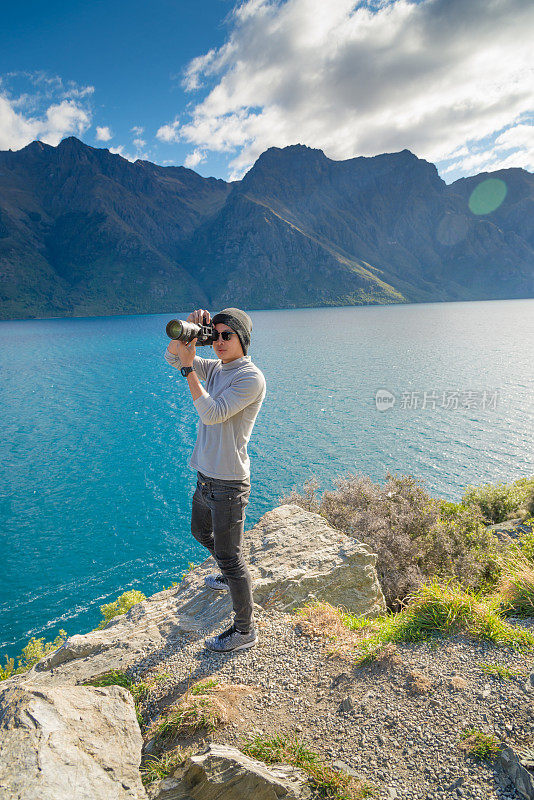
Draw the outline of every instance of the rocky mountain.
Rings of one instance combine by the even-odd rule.
[[[203,177],[184,167],[161,167],[145,161],[130,162],[104,149],[91,148],[71,136],[54,148],[36,141],[19,151],[0,152],[0,319],[132,313],[171,312],[192,307],[242,306],[248,309],[456,300],[534,297],[534,176],[522,169],[510,169],[463,179],[447,186],[433,165],[407,151],[333,162],[319,150],[300,145],[265,150],[241,181],[231,182]],[[489,177],[501,179],[508,189],[501,205],[489,213],[473,213],[468,202],[475,188]]]

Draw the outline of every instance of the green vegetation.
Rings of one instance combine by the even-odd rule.
[[[500,647],[510,646],[523,651],[534,650],[534,634],[527,630],[515,627],[506,622],[499,610],[500,596],[484,596],[470,592],[457,585],[442,585],[436,582],[432,582],[411,593],[400,612],[387,614],[372,620],[357,618],[340,610],[341,621],[350,629],[360,634],[355,643],[359,652],[358,662],[363,663],[378,656],[386,644],[419,641],[461,633],[489,641]]]
[[[460,739],[459,747],[477,760],[491,761],[502,749],[494,735],[485,733],[475,728],[469,728],[462,733]]]
[[[28,643],[22,650],[21,655],[18,659],[18,667],[14,669],[14,659],[6,657],[6,662],[4,667],[0,666],[0,680],[4,680],[16,674],[27,672],[32,666],[43,658],[51,653],[62,645],[67,637],[66,631],[60,628],[59,635],[51,642],[46,642],[44,637],[41,638],[31,637]]]
[[[359,781],[344,772],[335,770],[324,761],[295,735],[290,736],[282,735],[276,735],[270,738],[257,736],[245,743],[241,748],[242,752],[267,764],[278,763],[290,764],[303,770],[307,775],[312,788],[317,792],[317,796],[330,800],[357,800],[368,797],[377,796],[376,789],[370,784],[364,781]]]
[[[511,669],[494,662],[485,662],[480,665],[483,672],[492,677],[504,680],[511,680],[518,677],[521,677],[522,673],[520,671]]]
[[[509,561],[504,567],[497,588],[497,595],[502,613],[507,616],[534,617],[534,566],[532,562],[519,556],[512,556]]]
[[[468,486],[463,495],[461,501],[464,505],[478,508],[481,513],[486,524],[493,524],[500,523],[517,516],[522,518],[525,514],[534,512],[529,510],[534,500],[534,478],[521,478],[510,484],[500,482],[496,485],[488,484],[481,486]]]
[[[191,689],[191,693],[194,695],[208,694],[210,689],[220,684],[217,679],[206,679],[201,681],[194,685]]]
[[[185,752],[179,747],[178,747],[159,756],[146,755],[140,767],[140,771],[143,785],[146,786],[157,780],[164,778],[171,774],[176,768],[182,764],[185,759]]]
[[[519,555],[531,562],[534,563],[534,517],[530,517],[523,521],[526,527],[527,526],[531,529],[524,531],[522,531],[517,538],[514,543]]]
[[[100,622],[94,630],[99,630],[104,628],[108,624],[110,620],[119,615],[125,614],[130,608],[139,603],[146,600],[146,596],[141,592],[137,590],[131,590],[123,593],[114,601],[99,607],[104,619]]]

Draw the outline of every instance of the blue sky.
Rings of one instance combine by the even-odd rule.
[[[300,143],[319,148],[335,160],[407,149],[434,163],[447,183],[461,176],[513,166],[534,170],[534,65],[531,52],[534,29],[534,4],[528,0],[385,0],[355,3],[351,0],[174,0],[92,2],[5,4],[0,44],[0,149],[18,149],[37,138],[54,145],[72,133],[90,145],[109,148],[132,160],[143,158],[162,164],[185,164],[205,176],[239,179],[267,147]]]

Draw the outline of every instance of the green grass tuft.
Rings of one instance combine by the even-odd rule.
[[[289,764],[301,769],[307,774],[310,783],[317,796],[326,800],[360,800],[364,798],[376,796],[377,792],[376,788],[366,781],[357,781],[351,776],[343,772],[335,770],[325,762],[303,742],[295,735],[275,735],[271,737],[257,736],[247,742],[241,748],[244,753],[268,764],[277,763]]]
[[[493,677],[505,680],[512,680],[515,678],[521,677],[522,673],[518,670],[513,670],[509,668],[493,662],[485,662],[480,665],[482,672]]]
[[[360,654],[359,663],[364,663],[376,657],[386,643],[426,641],[437,637],[442,638],[455,633],[462,633],[491,642],[497,646],[509,646],[528,651],[534,649],[534,634],[527,630],[515,627],[506,622],[499,610],[500,602],[499,596],[482,597],[455,584],[442,584],[432,582],[411,593],[400,612],[386,615],[369,621],[366,627],[359,617],[356,621],[350,614],[342,613],[342,621],[350,628],[363,634],[358,646]]]
[[[191,689],[191,693],[194,695],[209,694],[209,690],[215,686],[219,685],[219,681],[216,679],[206,679],[201,681],[194,685]]]
[[[475,728],[469,728],[462,733],[460,739],[459,747],[477,760],[490,761],[496,757],[502,748],[494,735],[485,733]]]
[[[185,756],[181,748],[175,748],[174,750],[167,752],[160,756],[147,755],[141,765],[140,770],[142,782],[145,787],[157,780],[167,777],[179,766],[183,763]]]

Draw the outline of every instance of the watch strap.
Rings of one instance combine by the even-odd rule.
[[[189,367],[182,367],[180,370],[181,374],[186,378],[189,373],[194,371],[194,368],[191,366],[187,366]]]

